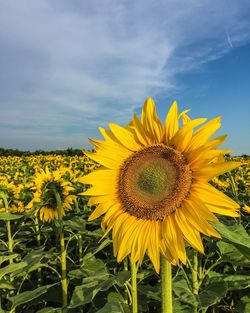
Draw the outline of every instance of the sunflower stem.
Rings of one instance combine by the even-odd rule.
[[[161,286],[162,306],[162,313],[171,313],[173,312],[172,307],[172,278],[171,263],[169,262],[162,256],[161,259]]]
[[[6,220],[7,235],[8,239],[8,250],[9,254],[12,254],[13,252],[13,241],[11,229],[11,224],[10,220]],[[3,200],[5,208],[7,213],[9,212],[9,207],[7,198],[5,194],[2,194],[1,196]],[[13,261],[11,258],[9,261],[10,265]]]
[[[79,262],[80,266],[82,264],[83,254],[83,241],[82,236],[80,233],[78,236],[78,242]]]
[[[13,240],[11,228],[11,224],[10,220],[6,220],[7,235],[8,239],[8,252],[10,256],[13,252]],[[5,194],[1,194],[1,196],[3,200],[6,212],[8,213],[9,211],[9,204],[7,198]],[[13,296],[14,292],[13,290],[10,290],[8,294],[8,296]],[[10,275],[9,279],[11,284],[13,282],[13,278],[11,274]],[[13,263],[13,259],[10,259],[9,262],[9,264],[11,264]],[[10,311],[14,313],[15,311],[15,309],[12,310],[14,311]]]
[[[131,263],[131,284],[132,302],[132,313],[137,313],[138,311],[137,291],[137,267],[136,263],[132,263],[132,260]]]
[[[41,237],[39,225],[39,221],[37,215],[35,218],[35,225],[37,240],[37,244],[39,248],[41,245]],[[38,286],[39,288],[42,284],[42,270],[40,266],[38,269]]]
[[[192,275],[193,289],[193,293],[194,295],[198,295],[199,289],[198,272],[198,255],[197,251],[194,251],[193,254],[193,260]],[[198,305],[196,303],[194,306],[194,312],[196,313],[198,309]]]
[[[195,250],[194,252],[193,257],[193,264],[192,273],[193,289],[193,293],[196,295],[198,295],[199,284],[198,281],[198,254]]]
[[[58,216],[60,225],[59,230],[60,239],[61,255],[61,278],[62,298],[62,306],[64,309],[67,305],[67,291],[68,293],[67,286],[67,275],[66,258],[66,254],[65,243],[63,226],[62,215],[62,211],[61,198],[59,194],[55,189],[54,191],[55,197],[56,199]]]

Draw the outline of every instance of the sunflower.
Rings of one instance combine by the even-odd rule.
[[[209,184],[211,179],[240,165],[240,162],[225,162],[222,155],[229,150],[215,150],[227,137],[221,136],[213,139],[209,139],[220,127],[221,116],[207,122],[205,118],[191,120],[187,114],[188,110],[179,114],[177,103],[173,103],[168,113],[164,125],[158,118],[153,100],[150,98],[145,101],[140,120],[136,113],[131,121],[125,128],[113,123],[109,124],[110,130],[99,129],[105,140],[89,140],[95,145],[95,151],[85,153],[89,158],[101,164],[100,168],[82,178],[81,182],[93,186],[81,194],[90,196],[89,206],[97,206],[88,219],[93,220],[104,214],[102,226],[105,231],[105,235],[112,230],[112,234],[114,254],[119,262],[130,254],[132,263],[141,263],[146,252],[153,263],[155,271],[159,272],[161,254],[173,264],[186,263],[185,242],[203,254],[204,249],[200,234],[221,238],[217,231],[208,223],[217,221],[216,213],[237,218],[239,205]],[[183,124],[178,127],[181,119]]]
[[[9,211],[9,210],[12,206],[14,202],[15,198],[14,196],[16,191],[16,187],[13,182],[9,182],[7,179],[3,179],[0,183],[0,212],[4,212]],[[4,200],[5,197],[5,202]]]
[[[47,168],[44,170],[42,170],[35,175],[34,179],[36,191],[35,191],[33,200],[28,204],[27,208],[31,208],[38,203],[38,210],[35,211],[36,216],[39,212],[40,219],[46,221],[50,222],[55,219],[58,219],[57,202],[56,203],[55,191],[59,193],[62,203],[61,210],[62,208],[62,215],[64,216],[66,211],[72,210],[72,204],[77,196],[70,194],[70,192],[75,189],[72,187],[70,182],[66,181],[63,177],[63,173],[59,169],[55,171],[51,171]]]

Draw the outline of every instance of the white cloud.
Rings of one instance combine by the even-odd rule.
[[[105,126],[111,120],[121,123],[127,122],[133,110],[143,104],[144,98],[161,92],[170,92],[175,88],[174,81],[176,74],[197,68],[203,63],[220,57],[231,49],[249,41],[250,35],[250,23],[247,16],[250,6],[247,1],[190,1],[179,0],[159,1],[74,1],[24,0],[6,1],[0,0],[0,47],[1,51],[0,62],[0,101],[1,113],[5,122],[1,127],[4,138],[8,138],[9,142],[1,140],[5,145],[14,147],[18,142],[22,142],[24,147],[30,147],[31,141],[34,148],[45,147],[53,147],[53,140],[66,147],[72,144],[82,146],[87,136],[91,136],[99,125]],[[16,129],[10,136],[10,128]],[[39,126],[39,141],[37,130]],[[78,122],[81,126],[75,127]]]

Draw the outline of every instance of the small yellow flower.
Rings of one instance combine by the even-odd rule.
[[[45,171],[41,170],[40,172],[35,175],[34,180],[36,189],[33,200],[29,204],[27,207],[30,208],[37,204],[38,204],[38,208],[35,212],[36,216],[39,212],[40,219],[44,221],[50,222],[55,219],[59,219],[58,218],[57,204],[55,196],[55,191],[59,193],[62,203],[62,208],[61,206],[63,216],[69,211],[73,209],[73,203],[76,198],[76,196],[70,193],[74,188],[72,187],[70,182],[66,181],[63,177],[63,172],[60,172],[60,170],[50,171],[46,167]]]

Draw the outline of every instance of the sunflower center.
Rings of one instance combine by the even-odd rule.
[[[124,206],[129,213],[139,218],[154,220],[163,220],[164,217],[172,213],[180,206],[182,201],[187,197],[191,184],[191,172],[189,167],[181,153],[171,147],[160,144],[156,144],[142,149],[136,152],[126,160],[120,172],[119,189],[121,200]]]
[[[166,173],[163,169],[162,167],[157,164],[147,164],[146,168],[141,170],[141,171],[138,175],[138,179],[137,183],[140,190],[143,192],[154,195],[159,193],[163,191],[165,189],[167,182],[167,178]]]

